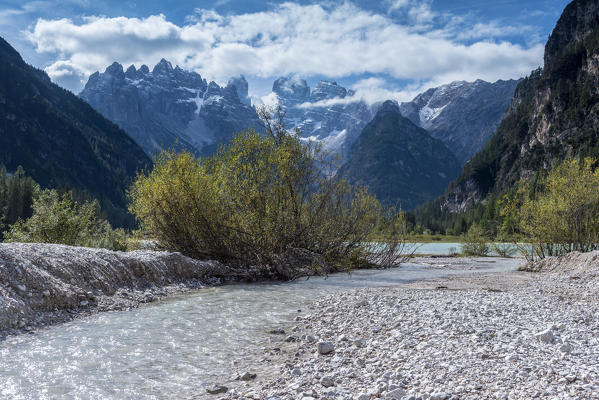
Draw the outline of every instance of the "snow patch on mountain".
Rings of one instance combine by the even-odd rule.
[[[429,106],[430,100],[429,103],[420,110],[419,113],[420,126],[425,128],[430,125],[431,121],[437,118],[445,108],[448,104],[442,105],[444,106],[434,108]]]
[[[311,91],[305,80],[296,77],[282,78],[277,79],[274,83],[272,93],[262,99],[264,103],[271,105],[277,104],[284,108],[285,114],[285,125],[288,130],[300,129],[302,140],[321,143],[328,152],[343,157],[347,154],[352,143],[358,136],[363,128],[372,118],[374,114],[372,108],[364,102],[354,98],[348,98],[353,92],[339,85],[334,81],[320,80]]]
[[[503,117],[519,81],[515,80],[504,81],[500,80],[493,83],[478,80],[473,82],[458,81],[430,89],[418,95],[411,102],[405,102],[400,105],[401,114],[417,125],[427,130],[433,137],[442,141],[448,148],[452,150],[462,164],[466,162],[486,144],[495,131]]]

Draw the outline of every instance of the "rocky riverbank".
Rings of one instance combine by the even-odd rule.
[[[590,399],[599,398],[599,267],[599,252],[584,254],[572,254],[563,258],[546,260],[529,268],[539,273],[517,272],[505,274],[475,274],[408,284],[401,287],[359,290],[318,299],[309,315],[298,317],[292,326],[281,327],[287,333],[272,341],[274,346],[286,346],[286,355],[279,364],[280,376],[274,379],[250,382],[218,396],[228,399],[354,399],[361,400],[384,399],[524,399],[541,398],[564,399]]]
[[[102,249],[83,248],[60,245],[11,243],[0,245],[0,339],[9,334],[31,331],[46,325],[68,321],[76,317],[103,311],[128,309],[168,295],[209,285],[218,284],[221,280],[233,277],[235,271],[217,262],[197,261],[177,253],[152,251],[115,252]]]

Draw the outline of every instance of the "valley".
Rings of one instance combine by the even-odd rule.
[[[599,287],[599,6],[598,0],[481,4],[442,1],[336,2],[200,2],[193,7],[155,2],[48,2],[0,6],[0,267],[0,398],[12,400],[79,398],[125,399],[318,400],[599,399],[599,344],[596,337]]]

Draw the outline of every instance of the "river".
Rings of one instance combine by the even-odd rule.
[[[255,362],[265,357],[265,350],[278,346],[284,337],[268,334],[268,330],[288,324],[295,316],[310,313],[309,305],[314,298],[341,290],[359,288],[388,286],[410,281],[463,273],[471,270],[457,268],[430,268],[410,262],[397,269],[357,271],[349,275],[344,273],[322,278],[302,279],[289,283],[238,284],[204,289],[150,303],[134,310],[104,313],[47,328],[33,334],[10,337],[0,343],[0,399],[181,399],[204,398],[206,386],[211,382],[228,384],[236,373],[250,369],[263,377],[278,373],[266,363]],[[520,260],[490,258],[478,260],[479,272],[506,271],[515,269]]]

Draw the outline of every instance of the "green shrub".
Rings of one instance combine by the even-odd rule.
[[[527,255],[530,259],[564,254],[573,251],[583,252],[597,249],[599,245],[599,170],[592,168],[598,162],[590,157],[583,160],[568,158],[534,181],[526,181],[519,184],[517,192],[504,198],[502,214],[506,223],[517,237],[524,238],[532,244],[525,247]]]
[[[463,241],[461,245],[461,250],[462,254],[469,256],[487,256],[490,251],[488,240],[485,235],[482,229],[475,223],[474,223],[463,237]]]
[[[251,266],[264,276],[288,279],[306,273],[313,273],[327,265],[339,269],[368,262],[368,253],[363,244],[379,225],[383,209],[378,201],[364,189],[354,187],[323,172],[327,156],[319,147],[301,142],[297,134],[287,133],[280,123],[273,123],[267,116],[267,136],[251,131],[239,133],[227,147],[222,147],[214,157],[197,158],[188,153],[163,152],[156,160],[153,171],[147,175],[140,175],[130,191],[131,201],[130,209],[139,219],[144,230],[164,247],[200,259],[217,259],[247,267]],[[305,260],[296,264],[292,259],[300,257]]]
[[[13,242],[25,242],[52,243],[119,250],[126,250],[126,235],[122,229],[113,230],[108,222],[100,218],[100,207],[98,201],[77,203],[73,201],[71,192],[61,195],[55,190],[40,190],[33,199],[32,210],[32,216],[26,220],[20,219],[12,225],[6,235],[6,241]]]
[[[33,198],[40,188],[32,178],[26,176],[24,170],[19,166],[13,175],[9,175],[4,166],[0,166],[0,241],[3,237],[4,231],[10,225],[14,223],[20,218],[24,219],[30,217],[32,212],[32,208]]]

